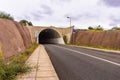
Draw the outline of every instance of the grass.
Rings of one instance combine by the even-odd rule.
[[[2,61],[0,63],[1,63],[0,68],[0,80],[15,80],[15,79],[18,74],[20,74],[28,72],[31,68],[26,64],[24,64],[26,63],[21,61],[17,62],[18,61],[14,62],[16,61],[11,61],[10,63],[6,63]]]
[[[0,51],[0,59],[2,59],[2,53]]]
[[[86,30],[89,32],[106,32],[106,30]]]
[[[35,43],[33,43],[26,51],[22,53],[17,56],[14,57],[9,60],[9,62],[6,62],[1,59],[0,62],[0,80],[15,80],[17,75],[19,75],[30,71],[31,69],[32,68],[28,66],[30,65],[25,64],[25,62],[26,60],[35,49],[38,45]]]
[[[93,48],[103,49],[108,50],[113,50],[120,51],[120,49],[118,48],[112,48],[106,47],[108,48],[101,46],[94,46],[88,45],[76,44],[67,44],[70,45],[77,46],[81,46]]]

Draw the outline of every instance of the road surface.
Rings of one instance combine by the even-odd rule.
[[[77,47],[67,46],[61,45],[57,45],[47,44],[45,45],[44,45],[46,49],[56,71],[60,80],[120,80],[120,54],[111,52],[107,52],[95,50],[88,49]]]

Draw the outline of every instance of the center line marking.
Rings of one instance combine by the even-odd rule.
[[[64,49],[70,51],[78,53],[83,55],[88,56],[92,58],[93,58],[103,61],[116,65],[120,67],[120,64],[109,60],[98,57],[91,55],[78,51],[69,49],[70,48],[66,48],[54,45],[56,47]]]

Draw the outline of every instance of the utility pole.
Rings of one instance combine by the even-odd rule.
[[[70,18],[70,28],[71,26],[71,17],[67,17],[69,20]]]
[[[73,25],[72,34],[72,43],[74,43],[74,27]],[[70,20],[70,27],[72,27],[71,24],[71,17],[70,16],[66,17]]]

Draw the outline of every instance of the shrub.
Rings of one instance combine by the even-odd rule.
[[[20,20],[19,22],[22,26],[26,26],[27,23],[29,26],[33,26],[32,22],[30,22],[26,20]]]
[[[0,12],[0,18],[12,20],[14,20],[14,19],[11,15],[4,12]]]
[[[29,55],[30,54],[30,50],[27,49],[25,52],[26,55]]]
[[[65,43],[66,45],[67,43],[67,36],[65,35],[64,34],[63,39]]]
[[[114,27],[110,30],[120,30],[120,27]]]
[[[2,59],[2,53],[0,51],[0,59]]]
[[[30,69],[30,67],[26,64],[24,63],[26,62],[22,62],[18,61],[20,62],[11,61],[10,63],[6,63],[2,61],[0,63],[1,64],[0,67],[0,80],[14,80],[16,76],[16,75],[28,72]]]
[[[92,27],[90,26],[89,25],[88,30],[104,30],[101,26],[101,25],[96,26],[98,27]]]
[[[100,26],[102,25],[98,25],[96,28],[96,30],[102,30],[104,29]]]
[[[94,30],[94,28],[90,26],[87,28],[90,30]]]
[[[0,60],[0,80],[15,80],[15,79],[17,75],[25,73],[31,70],[31,66],[30,68],[27,64],[25,64],[26,59],[30,54],[31,53],[35,50],[34,49],[39,45],[35,43],[33,43],[26,51],[22,53],[17,56],[16,56],[9,60],[9,62],[6,62],[1,59]]]

